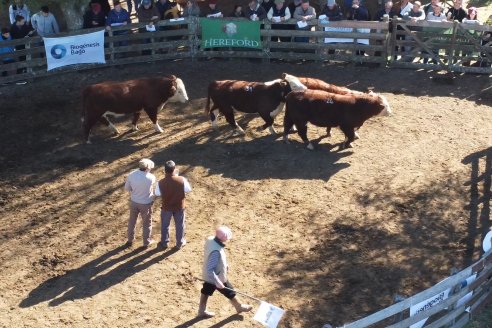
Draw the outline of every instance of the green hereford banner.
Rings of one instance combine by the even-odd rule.
[[[256,48],[261,48],[260,29],[260,23],[257,21],[232,21],[215,19],[201,18],[200,21],[202,29],[202,40],[201,44],[202,48],[229,47]]]

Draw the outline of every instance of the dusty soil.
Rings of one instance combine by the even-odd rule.
[[[489,227],[492,141],[491,85],[488,76],[446,76],[432,72],[307,63],[301,65],[217,60],[208,62],[171,62],[72,73],[35,81],[21,86],[12,85],[0,88],[0,220],[0,326],[9,327],[223,327],[259,327],[250,314],[239,316],[220,294],[213,295],[208,306],[218,314],[213,320],[194,320],[201,284],[192,278],[201,274],[203,241],[219,223],[231,226],[235,237],[228,247],[232,281],[236,288],[288,310],[280,327],[319,327],[325,323],[342,325],[392,304],[394,294],[411,295],[445,278],[453,267],[462,269],[480,256],[480,240]],[[309,126],[309,136],[316,141],[316,150],[308,152],[295,134],[290,145],[258,128],[263,122],[255,116],[236,116],[247,132],[246,137],[233,136],[223,119],[219,131],[213,131],[203,114],[208,81],[215,79],[273,80],[283,72],[315,77],[359,90],[371,88],[387,96],[394,111],[394,116],[370,119],[360,130],[361,138],[352,150],[336,151],[344,136],[337,130],[329,140],[322,129]],[[188,200],[188,245],[180,251],[121,247],[126,240],[128,195],[122,190],[126,176],[143,156],[157,162],[155,173],[161,179],[163,162],[173,158],[194,188]],[[80,122],[82,86],[105,80],[117,80],[174,73],[184,80],[191,100],[188,104],[170,104],[158,115],[164,133],[157,135],[148,119],[142,116],[139,132],[129,132],[130,119],[118,121],[117,126],[126,132],[114,137],[106,127],[95,128],[92,146],[81,143]],[[154,238],[159,240],[159,202],[155,203]],[[277,118],[276,127],[281,132],[282,114]]]

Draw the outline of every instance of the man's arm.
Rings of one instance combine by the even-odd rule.
[[[184,192],[187,193],[191,192],[192,190],[191,186],[186,178],[183,178],[184,186]]]
[[[155,189],[155,196],[161,196],[161,192],[160,190],[159,183],[157,183]]]

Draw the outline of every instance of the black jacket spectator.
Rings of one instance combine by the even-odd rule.
[[[90,9],[84,14],[83,19],[83,28],[105,27],[106,16],[102,10],[100,3],[94,2],[93,1],[90,5]]]
[[[449,9],[446,15],[450,20],[457,20],[460,22],[462,22],[465,17],[466,19],[467,14],[463,8],[461,8],[457,9],[453,7]]]
[[[360,6],[357,8],[350,7],[347,17],[348,20],[367,21],[369,21],[369,17],[368,10],[364,7]]]

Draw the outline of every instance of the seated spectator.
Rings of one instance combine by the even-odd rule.
[[[310,31],[311,29],[309,22],[316,19],[316,12],[314,8],[309,5],[309,0],[302,0],[301,5],[297,7],[293,15],[295,19],[299,22],[307,23],[308,25],[304,27],[299,27],[299,24],[295,26],[297,30],[303,30]],[[295,40],[297,42],[309,42],[309,37],[296,37]]]
[[[140,23],[146,23],[146,25],[150,25],[151,26],[158,22],[161,15],[155,5],[153,5],[152,0],[142,0],[142,2],[140,6],[137,10],[137,15],[139,24]]]
[[[462,7],[462,0],[454,0],[453,3],[453,7],[449,8],[448,12],[446,14],[447,19],[450,21],[459,20],[457,21],[462,22],[465,17],[466,19],[467,14],[463,8]]]
[[[54,15],[49,10],[48,6],[42,6],[40,11],[32,16],[31,21],[32,26],[36,31],[39,36],[45,37],[52,36],[60,32],[58,24]]]
[[[437,5],[433,6],[431,11],[427,14],[426,19],[428,21],[445,21],[447,20],[446,15],[443,13],[443,9],[439,2]]]
[[[200,9],[198,5],[197,4],[196,0],[188,0],[186,4],[186,6],[183,10],[183,12],[182,16],[185,17],[199,17],[200,15]]]
[[[408,0],[402,0],[400,3],[399,11],[397,7],[397,12],[399,12],[399,16],[402,17],[407,13],[412,10],[413,6],[413,4]]]
[[[19,39],[32,36],[35,32],[29,24],[27,24],[26,19],[22,16],[18,15],[17,14],[15,23],[11,25],[10,30],[10,36],[14,39]],[[17,48],[22,46],[22,49],[24,49],[23,45],[16,46],[16,48],[18,51],[21,48]]]
[[[364,7],[360,5],[360,0],[352,0],[352,5],[348,12],[347,17],[348,20],[367,21],[369,21],[369,17],[368,10]]]
[[[234,11],[231,13],[230,17],[240,18],[244,18],[245,17],[245,13],[244,13],[242,5],[238,4],[237,3],[234,7]]]
[[[24,17],[27,23],[29,24],[30,20],[30,11],[27,5],[23,3],[23,0],[15,0],[15,4],[10,5],[9,8],[9,14],[10,24],[14,24],[15,22],[15,17],[19,15],[20,16]]]
[[[466,17],[467,18],[464,18],[462,22],[464,23],[473,24],[481,24],[481,23],[478,19],[478,11],[476,7],[472,7],[468,8],[468,13]]]
[[[325,6],[324,5],[319,15],[325,15],[327,20],[330,21],[336,21],[343,20],[343,15],[341,10],[337,3],[333,0],[327,0],[327,2]]]
[[[223,13],[222,13],[220,8],[217,4],[217,0],[209,0],[208,3],[208,4],[205,8],[203,13],[202,16],[207,17],[215,17],[217,18],[224,17]]]
[[[440,0],[431,0],[431,2],[421,8],[423,9],[426,16],[426,18],[428,14],[433,11],[433,7],[439,5],[440,5]]]
[[[2,46],[3,42],[12,40],[9,29],[7,28],[2,28],[1,30],[0,45],[0,55],[14,53],[14,47],[12,46]],[[4,58],[2,58],[2,65],[11,63],[15,62],[14,58],[8,57]],[[12,70],[6,71],[2,71],[1,75],[4,76],[15,74],[16,71],[11,69]]]
[[[122,26],[131,23],[130,16],[128,12],[129,11],[127,11],[121,7],[121,3],[120,0],[114,0],[113,4],[114,8],[110,11],[106,20],[106,29],[109,31],[113,27]],[[126,32],[124,31],[118,31],[118,33],[115,32],[114,35],[120,34],[124,34]]]
[[[166,17],[166,12],[174,7],[175,7],[178,5],[174,2],[169,1],[171,0],[158,0],[155,5],[159,13],[160,17],[161,20],[173,18],[175,17]],[[137,14],[138,16],[138,12],[137,10]]]
[[[122,8],[120,0],[113,0],[113,8],[108,15],[106,22],[106,30],[111,31],[113,27],[124,26],[131,23],[130,16],[129,12]],[[114,36],[118,35],[122,35],[129,34],[129,30],[121,30],[115,31],[113,33]],[[126,41],[120,41],[113,43],[118,47],[125,46],[129,43]],[[123,56],[123,54],[116,54],[119,56]]]
[[[392,19],[394,16],[398,16],[398,12],[393,8],[393,3],[391,0],[386,2],[383,9],[377,12],[374,20],[379,21],[383,21],[385,16],[386,14],[388,18],[388,19]]]
[[[101,7],[101,9],[106,17],[109,13],[111,9],[109,2],[109,0],[91,0],[90,4],[91,3],[99,3]]]
[[[15,23],[11,25],[10,30],[10,35],[12,39],[20,39],[24,38],[29,37],[35,34],[35,32],[29,24],[27,24],[25,18],[17,14]],[[15,50],[21,50],[25,49],[25,44],[15,45]],[[18,61],[26,61],[26,56],[24,55],[18,57]],[[25,71],[25,68],[19,68],[16,72],[21,73]]]
[[[262,0],[264,1],[260,1],[261,6],[264,8],[266,13],[268,13],[272,7],[273,9],[274,5],[275,7],[274,0]]]
[[[245,10],[245,17],[253,21],[262,21],[267,18],[267,14],[265,11],[264,7],[263,7],[259,4],[258,0],[250,0],[248,6]]]
[[[421,5],[420,1],[415,1],[413,5],[413,6],[412,10],[407,13],[403,16],[403,19],[413,22],[415,22],[425,20],[425,14],[423,10],[421,9]]]
[[[160,15],[159,11],[156,7],[152,2],[152,0],[142,0],[141,4],[137,11],[138,23],[146,23],[146,26],[152,27],[155,23],[159,21]],[[142,51],[142,55],[150,55],[152,50],[147,49]],[[150,43],[152,39],[145,39],[143,43]],[[146,28],[140,28],[139,31],[142,32],[146,32]]]
[[[271,21],[275,23],[288,21],[291,17],[290,11],[284,0],[274,0],[275,6],[271,8],[267,14],[267,18]],[[291,28],[287,25],[279,24],[272,24],[272,30],[286,30]],[[290,41],[290,37],[272,37],[271,40],[276,42],[278,41],[282,42],[286,42]]]
[[[101,5],[100,3],[96,2],[91,2],[90,5],[90,9],[86,11],[86,12],[83,17],[83,27],[84,29],[89,28],[104,27],[105,25],[106,20],[106,16],[102,10]]]
[[[446,16],[443,12],[443,8],[438,1],[437,4],[433,6],[431,11],[427,14],[426,19],[428,21],[439,21],[437,22],[447,21]],[[423,62],[424,64],[428,63],[429,59],[427,56],[423,58]],[[437,56],[439,54],[439,50],[437,49],[433,50],[433,54]],[[437,64],[437,62],[433,57],[432,62],[432,63]],[[424,54],[428,54],[428,52],[424,50],[423,51]]]

